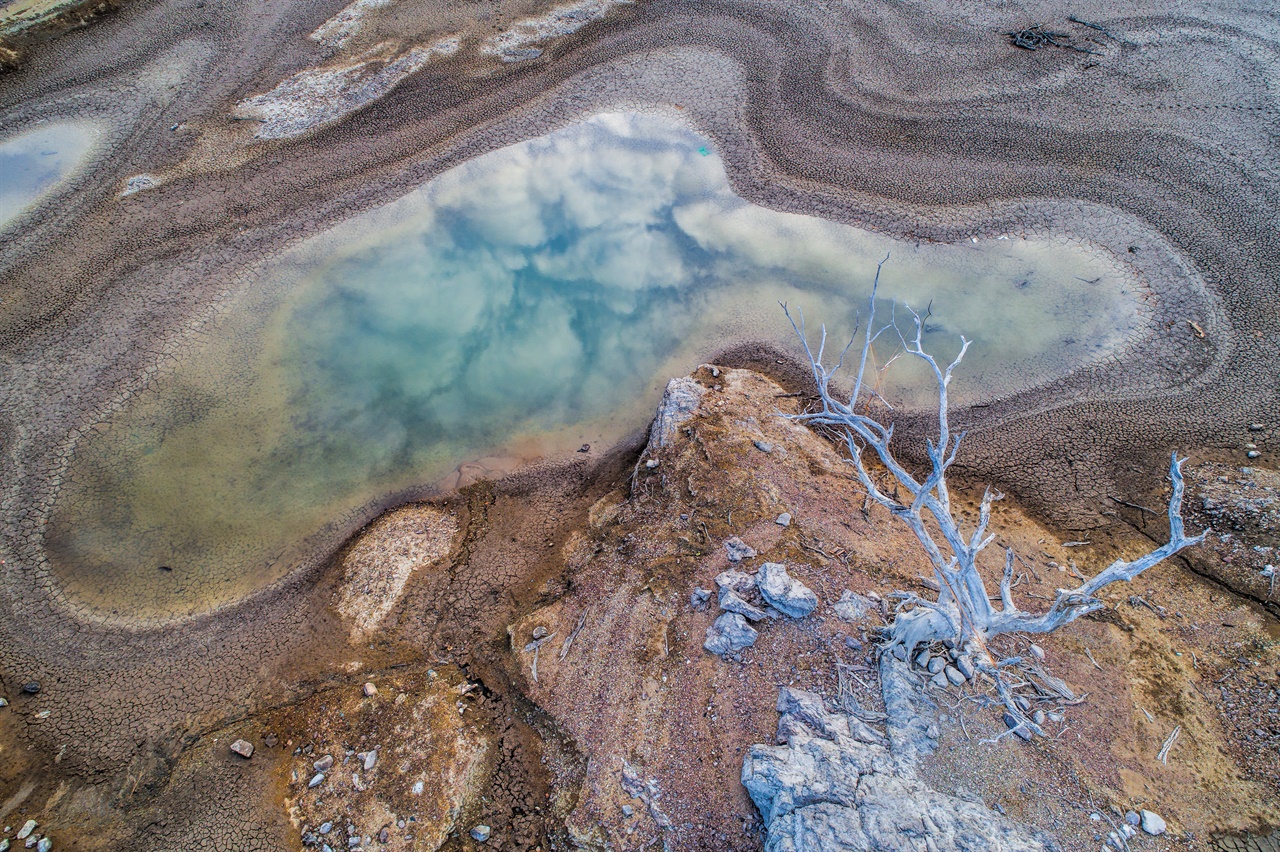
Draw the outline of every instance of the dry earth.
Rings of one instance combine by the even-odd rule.
[[[21,68],[0,74],[0,126],[8,133],[57,117],[97,120],[105,129],[96,162],[5,233],[0,255],[0,682],[11,706],[0,710],[0,810],[9,824],[37,816],[62,848],[284,848],[298,838],[284,807],[291,751],[265,748],[247,762],[225,750],[232,733],[343,749],[386,729],[327,715],[375,675],[418,702],[432,694],[423,664],[449,683],[480,682],[471,736],[492,744],[464,818],[486,819],[504,847],[545,848],[596,832],[637,847],[654,838],[650,817],[622,818],[615,780],[623,757],[659,781],[677,838],[689,848],[758,847],[752,813],[735,780],[742,746],[769,738],[774,686],[788,682],[830,690],[834,620],[771,625],[744,666],[719,664],[697,651],[707,614],[687,612],[688,584],[713,576],[721,537],[734,533],[792,562],[829,605],[840,588],[894,588],[920,573],[908,546],[830,470],[787,468],[796,454],[755,456],[733,430],[781,430],[766,404],[754,408],[755,426],[708,423],[702,439],[739,466],[726,470],[689,445],[628,492],[635,444],[473,484],[434,505],[459,526],[447,557],[415,555],[404,541],[368,544],[417,562],[367,644],[355,645],[339,605],[347,540],[387,508],[428,494],[388,495],[317,534],[311,557],[287,578],[219,611],[161,627],[94,618],[54,582],[43,535],[76,443],[147,384],[164,359],[193,345],[218,301],[282,248],[472,157],[606,108],[664,109],[713,138],[742,197],[914,239],[954,242],[989,233],[1055,233],[1100,244],[1127,258],[1152,289],[1155,333],[1119,358],[1035,390],[960,413],[971,433],[962,464],[973,482],[994,482],[1011,496],[1000,519],[1042,578],[1140,547],[1167,451],[1191,451],[1207,483],[1272,476],[1238,472],[1246,442],[1257,444],[1256,470],[1272,469],[1280,337],[1274,282],[1280,262],[1276,152],[1280,71],[1276,10],[1267,4],[1083,2],[1070,11],[1111,34],[1067,21],[1055,4],[869,4],[653,0],[609,9],[572,33],[539,36],[535,2],[394,3],[375,12],[347,43],[309,38],[343,10],[340,2],[158,0],[128,4],[93,25],[26,48]],[[1155,805],[1171,820],[1173,844],[1202,849],[1211,831],[1275,826],[1276,626],[1254,547],[1277,547],[1273,529],[1214,529],[1235,536],[1161,568],[1134,587],[1153,607],[1126,601],[1044,643],[1056,673],[1090,696],[1048,743],[948,748],[937,757],[935,787],[969,790],[1076,844],[1093,840],[1084,802]],[[240,104],[310,70],[341,66],[383,44],[362,71],[381,83],[335,89],[349,106],[291,136],[265,140],[233,117]],[[539,610],[551,630],[575,622],[589,601],[593,612],[565,659],[542,659],[535,684],[520,642]],[[1090,50],[1018,51],[1000,33],[1043,21]],[[393,81],[383,65],[457,33],[461,48]],[[992,719],[947,695],[944,737],[979,738]],[[542,53],[510,63],[482,48],[495,34],[524,32]],[[1165,765],[1153,755],[1174,724],[1184,731]],[[816,460],[831,452],[798,435],[778,433]],[[794,526],[774,529],[768,512],[793,506]],[[684,463],[704,484],[661,481]],[[777,368],[773,354],[740,355],[736,363]],[[635,700],[630,723],[615,718],[618,694]],[[1200,500],[1201,521],[1232,527]],[[673,706],[660,684],[685,686]]]

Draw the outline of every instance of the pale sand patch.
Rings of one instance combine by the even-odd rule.
[[[375,522],[360,536],[343,560],[344,578],[336,608],[350,623],[352,640],[357,641],[377,629],[400,598],[407,582],[413,572],[439,562],[447,557],[459,528],[457,519],[443,510],[429,506],[408,506],[389,513]]]
[[[542,15],[519,20],[507,30],[487,39],[481,47],[482,52],[500,57],[505,62],[534,58],[542,52],[533,45],[555,38],[572,34],[590,22],[602,18],[616,6],[630,4],[634,0],[579,0],[579,2],[557,7]]]
[[[458,51],[461,41],[455,36],[449,36],[427,46],[414,47],[389,59],[377,58],[304,70],[286,79],[269,91],[246,99],[237,104],[233,117],[241,119],[257,119],[262,123],[255,135],[263,140],[294,137],[338,120],[387,94],[405,79],[420,70],[435,58],[451,56]]]

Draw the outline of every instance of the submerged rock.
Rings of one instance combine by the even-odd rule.
[[[816,594],[788,574],[784,565],[780,563],[765,563],[761,568],[757,577],[757,584],[764,600],[785,615],[795,618],[802,618],[810,614],[817,607],[818,601]]]
[[[750,626],[741,614],[733,612],[726,612],[718,617],[707,630],[703,647],[712,653],[722,655],[740,650],[753,645],[758,636],[757,631]]]

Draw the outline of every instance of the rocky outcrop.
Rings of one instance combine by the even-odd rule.
[[[905,771],[875,731],[843,714],[829,713],[818,695],[783,687],[779,695],[779,745],[752,745],[744,761],[741,778],[767,825],[766,852],[904,852],[926,849],[966,852],[1045,852],[1055,847],[1027,829],[976,802],[963,800],[938,792]]]
[[[672,378],[668,383],[651,427],[646,455],[654,450],[670,446],[676,437],[680,426],[690,418],[698,408],[707,389],[691,377]]]

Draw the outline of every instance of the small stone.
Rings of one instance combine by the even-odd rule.
[[[0,698],[0,708],[6,707],[9,706],[9,702],[5,699],[4,698]]]
[[[1045,657],[1045,653],[1041,647],[1035,644],[1031,644],[1029,650],[1031,655],[1039,661],[1044,661]]]
[[[799,581],[791,577],[787,572],[785,565],[778,563],[764,563],[757,576],[757,584],[765,601],[787,616],[794,618],[804,618],[813,612],[818,603],[817,595]]]
[[[363,769],[367,772],[373,769],[376,764],[377,758],[377,750],[371,750],[365,753],[363,760]]]
[[[749,625],[744,617],[737,613],[727,612],[719,616],[707,631],[703,647],[712,653],[722,655],[740,650],[754,644],[758,635],[757,631]]]
[[[254,746],[249,742],[243,739],[236,739],[230,746],[230,750],[241,757],[247,759],[252,757],[254,750]]]
[[[36,846],[37,852],[50,852],[53,845],[52,840],[47,836],[40,839]]]
[[[718,574],[715,579],[716,586],[720,589],[729,589],[744,599],[752,595],[756,589],[756,578],[752,575],[732,569]]]
[[[1265,427],[1265,425],[1261,423],[1253,423],[1248,426],[1249,431],[1262,431]]]
[[[755,557],[757,554],[756,550],[743,542],[740,538],[735,536],[725,541],[725,546],[728,560],[732,563],[737,563],[743,560]]]
[[[308,783],[308,788],[315,788],[324,782],[326,776],[323,772],[319,772],[312,777]]]
[[[279,742],[279,738],[272,734],[265,737],[263,742],[264,746],[270,748],[274,748]]]
[[[964,675],[966,679],[972,680],[976,673],[976,669],[972,660],[972,657],[966,654],[962,654],[955,661],[956,668]]]
[[[364,697],[373,697],[378,694],[378,690],[375,684],[367,681],[363,686],[362,690]]]
[[[543,626],[536,626],[532,632],[532,639],[537,640],[546,637],[549,632],[547,628]]]
[[[1007,727],[1013,731],[1015,735],[1024,740],[1030,740],[1032,736],[1031,731],[1027,728],[1025,724],[1011,713],[1005,712],[1003,715],[1003,720]]]
[[[931,658],[928,650],[926,649],[917,654],[914,661],[917,667],[924,669],[928,667]]]
[[[621,809],[624,816],[629,817],[633,816],[634,812],[634,808],[628,804],[624,804]]]
[[[334,759],[332,755],[326,755],[321,758],[313,762],[313,769],[319,772],[324,772],[331,768],[334,763]]]
[[[721,587],[719,592],[718,601],[719,607],[726,612],[735,612],[740,614],[751,621],[758,621],[767,617],[767,612],[751,604],[728,587]]]
[[[755,448],[767,454],[772,452],[773,448],[773,445],[767,442],[756,440],[752,443],[754,443]]]
[[[21,688],[24,693],[33,695],[39,693],[41,689],[41,684],[37,681],[30,681],[23,684]]]
[[[1149,835],[1156,836],[1162,835],[1166,832],[1167,828],[1165,821],[1157,814],[1151,811],[1145,809],[1141,811],[1141,827],[1143,831]]]
[[[925,667],[929,672],[931,674],[940,674],[946,666],[943,657],[932,657],[926,661]]]
[[[792,517],[790,513],[783,512],[775,520],[775,524],[776,524],[782,527],[789,527],[792,522]]]
[[[28,819],[19,830],[15,838],[22,841],[32,834],[38,825],[37,821],[33,819]]]
[[[1045,711],[1037,709],[1032,713],[1031,720],[1034,723],[1039,726],[1044,726],[1046,719]]]
[[[331,831],[333,827],[331,822],[325,822],[321,824],[318,830],[320,835],[327,835]]]
[[[966,679],[962,673],[953,666],[949,665],[944,668],[944,673],[951,684],[958,686],[965,683]]]
[[[482,824],[474,827],[470,830],[470,836],[478,842],[482,843],[487,841],[491,834],[491,827]]]
[[[6,838],[0,841],[0,852],[8,852],[10,845],[10,840]],[[5,829],[8,830],[8,827]]]
[[[1137,826],[1140,824],[1141,818],[1139,814],[1132,810],[1128,810],[1125,815],[1125,822],[1132,826]]]
[[[380,831],[377,837],[379,842],[380,843],[385,845],[390,840],[390,833],[388,828],[384,826]]]
[[[711,591],[696,586],[690,597],[690,604],[691,608],[697,611],[702,611],[706,609],[711,595]]]
[[[944,673],[939,672],[930,679],[930,683],[934,686],[940,689],[945,689],[948,685],[948,681]]]
[[[832,606],[838,618],[850,622],[855,622],[861,620],[875,606],[875,602],[869,597],[865,597],[855,592],[845,589],[842,593],[838,602]]]
[[[1250,450],[1246,453],[1246,457],[1250,459],[1258,459],[1261,455],[1260,451],[1256,450]]]
[[[846,647],[852,650],[859,651],[863,649],[863,643],[853,636],[845,636],[844,643]]]
[[[656,469],[660,465],[660,461],[656,459],[649,459],[645,461],[645,468],[649,470]]]

